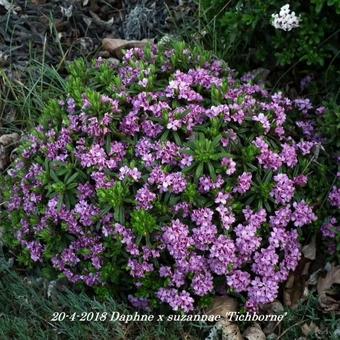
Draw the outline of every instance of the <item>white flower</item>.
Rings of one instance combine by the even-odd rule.
[[[290,6],[291,5],[287,4],[283,6],[282,6],[280,10],[279,14],[272,14],[272,25],[277,29],[281,29],[285,31],[289,31],[293,29],[294,28],[299,27],[299,24],[301,20],[301,16],[296,16],[296,15],[294,11],[290,12]]]

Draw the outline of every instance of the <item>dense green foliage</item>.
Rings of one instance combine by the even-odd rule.
[[[244,1],[200,0],[200,13],[203,23],[201,32],[204,36],[205,45],[220,54],[234,67],[238,70],[247,70],[257,67],[264,67],[275,73],[276,78],[288,69],[290,76],[294,76],[299,79],[311,73],[319,72],[323,78],[328,75],[329,79],[323,80],[336,80],[339,74],[335,66],[339,55],[339,36],[340,0],[291,1],[289,4],[292,11],[301,16],[300,26],[287,32],[273,27],[271,23],[273,13],[278,13],[280,9],[286,2],[256,0]]]

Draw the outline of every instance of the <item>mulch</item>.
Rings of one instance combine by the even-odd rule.
[[[46,0],[0,0],[0,66],[7,68],[10,66],[20,70],[24,70],[32,57],[51,65],[55,65],[82,56],[88,57],[96,54],[100,48],[102,39],[106,37],[140,40],[146,38],[156,39],[167,33],[175,32],[180,20],[187,20],[189,15],[194,11],[193,1],[160,0],[151,1],[147,0],[140,1],[136,0],[66,0],[62,1],[54,0],[50,1]]]

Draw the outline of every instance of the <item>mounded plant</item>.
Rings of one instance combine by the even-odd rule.
[[[224,63],[197,49],[190,50],[181,42],[169,47],[153,46],[128,50],[119,65],[98,58],[91,66],[80,59],[70,66],[65,98],[51,100],[43,113],[40,124],[22,143],[18,151],[18,158],[9,171],[4,195],[7,209],[2,215],[6,246],[17,255],[17,259],[22,265],[38,270],[50,279],[63,278],[80,287],[93,287],[95,293],[102,297],[113,295],[128,296],[134,307],[153,308],[163,303],[175,310],[190,312],[197,306],[205,306],[215,294],[234,294],[249,309],[254,310],[278,297],[280,285],[296,267],[301,256],[301,246],[320,225],[326,215],[327,191],[332,185],[327,166],[323,164],[324,153],[321,141],[314,129],[314,116],[322,114],[324,107],[313,108],[308,99],[290,99],[279,93],[272,93],[249,80],[239,81]]]

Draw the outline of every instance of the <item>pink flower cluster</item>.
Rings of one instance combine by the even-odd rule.
[[[11,172],[14,185],[8,209],[24,217],[15,231],[21,246],[29,251],[32,261],[42,266],[51,266],[74,283],[82,282],[89,286],[106,285],[105,269],[112,265],[112,244],[118,241],[124,250],[118,260],[124,260],[125,279],[134,284],[137,296],[129,295],[129,300],[136,306],[148,307],[148,301],[156,298],[175,310],[192,311],[201,297],[228,289],[244,295],[247,308],[255,309],[276,299],[280,285],[296,267],[300,258],[299,233],[317,220],[312,201],[304,196],[308,178],[297,165],[303,160],[309,160],[314,149],[319,143],[312,132],[312,125],[299,122],[298,126],[305,130],[304,140],[289,132],[295,129],[286,117],[297,108],[304,112],[311,110],[310,103],[290,100],[279,93],[271,94],[259,85],[236,80],[224,63],[214,60],[204,62],[188,50],[181,51],[188,62],[175,63],[176,50],[159,51],[154,45],[147,54],[139,48],[127,51],[119,67],[109,66],[113,77],[119,77],[104,94],[98,94],[97,104],[87,92],[80,100],[70,96],[59,104],[65,115],[60,127],[49,126],[39,127],[26,142],[22,155]],[[139,232],[131,220],[135,213],[144,213],[142,227],[154,219],[156,223],[151,232]],[[198,133],[203,133],[208,146],[217,136],[219,152],[199,148]],[[259,204],[265,194],[259,180],[264,173],[269,180],[266,185],[269,189],[264,206]],[[339,208],[339,189],[334,188],[329,197],[330,203]],[[212,94],[220,101],[211,102]],[[110,198],[101,199],[104,192]],[[101,61],[96,72],[101,72]]]

